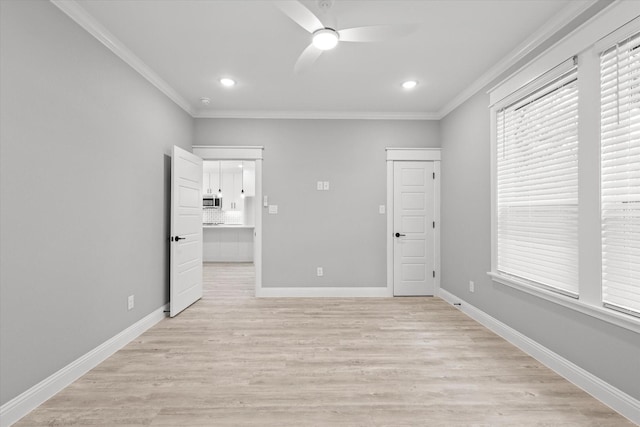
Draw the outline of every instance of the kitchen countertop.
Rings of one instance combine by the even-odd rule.
[[[208,228],[232,228],[236,229],[240,228],[253,229],[255,225],[234,224],[207,224],[203,223],[203,228],[207,229]]]

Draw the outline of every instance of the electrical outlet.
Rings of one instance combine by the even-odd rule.
[[[317,267],[317,275],[318,277],[322,277],[323,275],[323,267]]]
[[[379,205],[379,214],[385,214],[386,210],[386,209],[385,205]]]
[[[318,191],[322,191],[323,189],[323,182],[321,181],[317,181],[317,185],[316,188]]]
[[[278,205],[269,205],[268,209],[268,213],[271,214],[278,214]]]
[[[130,295],[129,297],[128,295],[127,305],[128,303],[128,310],[132,310],[133,309],[135,304],[134,295]]]
[[[324,181],[326,182],[323,182],[323,189],[326,191],[328,191],[330,187],[328,181]]]
[[[473,293],[474,291],[475,293],[475,285],[473,281],[469,281],[469,291]]]

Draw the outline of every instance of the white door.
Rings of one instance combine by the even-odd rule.
[[[203,296],[202,273],[202,182],[203,174],[202,159],[174,145],[172,160],[171,187],[170,286],[170,316],[174,317]]]
[[[434,195],[434,162],[428,161],[394,161],[394,170],[393,220],[394,226],[394,287],[393,291],[395,296],[417,296],[434,295],[435,289],[435,270]]]

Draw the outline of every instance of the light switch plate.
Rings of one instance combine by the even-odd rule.
[[[322,191],[323,189],[323,182],[321,181],[317,181],[317,187],[316,187],[318,191]]]
[[[327,181],[323,182],[323,189],[326,191],[330,190],[329,189],[329,183],[330,182]]]
[[[379,214],[385,214],[386,210],[386,206],[384,205],[379,205]]]
[[[269,205],[268,210],[269,214],[278,214],[278,205]]]
[[[264,196],[263,199],[263,205],[264,207],[268,207],[268,196]]]

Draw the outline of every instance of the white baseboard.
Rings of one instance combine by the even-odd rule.
[[[393,297],[392,290],[387,287],[259,287],[256,292],[256,297]]]
[[[441,288],[438,296],[449,303],[454,304],[464,313],[520,349],[583,390],[635,423],[640,425],[640,401],[625,393],[580,367],[512,328],[463,300]]]
[[[0,407],[0,427],[8,427],[22,418],[30,412],[95,367],[167,316],[164,311],[169,309],[167,304],[145,317],[63,368]]]

